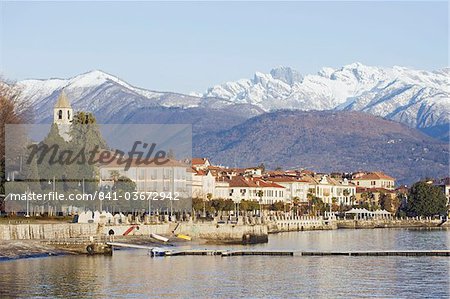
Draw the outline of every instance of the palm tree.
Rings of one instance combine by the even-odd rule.
[[[260,202],[260,217],[262,214],[262,198],[264,194],[265,193],[261,190],[258,190],[256,194],[260,199],[259,204]]]
[[[345,202],[347,205],[348,201],[348,197],[350,194],[350,193],[348,189],[344,189],[343,192],[344,197],[345,195]]]
[[[296,196],[297,197],[294,197],[292,201],[292,205],[293,205],[296,216],[298,216],[298,207],[300,203],[300,199]]]
[[[113,184],[112,189],[115,190],[117,186],[117,183],[120,177],[120,172],[117,170],[113,170],[108,173],[110,173],[110,177],[113,181]]]

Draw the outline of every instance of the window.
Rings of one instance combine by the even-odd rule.
[[[61,121],[63,113],[62,110],[59,110],[58,115],[58,119],[60,119]]]
[[[144,180],[145,176],[145,169],[140,169],[139,174],[139,178],[138,176],[139,180]]]
[[[69,121],[70,119],[70,111],[68,109],[67,114]]]
[[[373,186],[377,184],[376,183],[375,181],[371,181],[371,185]]]

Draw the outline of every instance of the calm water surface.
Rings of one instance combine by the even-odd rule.
[[[338,298],[450,298],[450,257],[282,257],[252,256],[240,257],[186,256],[159,258],[150,258],[145,250],[115,250],[113,257],[61,256],[0,262],[0,298],[14,297],[89,298],[157,298],[161,297],[174,298],[285,298],[289,297]],[[250,248],[312,250],[333,250],[450,249],[450,231],[440,230],[417,230],[377,229],[373,230],[350,230],[299,232],[271,235],[268,244],[253,246],[231,246],[236,249]],[[200,248],[218,248],[224,246],[203,246]]]

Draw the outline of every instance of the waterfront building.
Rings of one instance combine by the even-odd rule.
[[[193,166],[192,177],[192,198],[198,198],[207,199],[209,194],[214,197],[216,184],[215,185],[216,180],[211,171],[207,169],[204,170],[200,169],[196,170]]]
[[[368,173],[362,173],[354,174],[352,181],[355,185],[359,187],[370,188],[381,188],[389,190],[394,190],[395,186],[395,179],[392,177],[382,172],[372,172]]]
[[[283,177],[275,177],[271,178],[271,177],[267,178],[268,181],[273,182],[280,185],[284,187],[286,191],[286,198],[292,201],[295,197],[301,202],[308,202],[308,195],[310,184],[307,180],[303,180],[290,176],[285,176]]]
[[[190,197],[192,185],[190,169],[186,164],[172,159],[163,164],[147,163],[138,164],[135,159],[132,159],[129,169],[125,170],[124,165],[118,164],[116,159],[106,164],[99,164],[100,182],[100,187],[107,187],[111,188],[119,176],[124,176],[136,183],[137,192],[172,192],[172,194],[178,193],[180,197]]]
[[[214,198],[228,199],[230,196],[230,179],[229,179],[226,177],[217,177],[216,176],[215,181]]]
[[[208,158],[192,158],[191,164],[193,169],[198,170],[204,170],[208,168],[211,164]]]
[[[229,196],[234,202],[238,203],[244,200],[248,200],[257,201],[263,204],[272,204],[278,201],[287,202],[285,187],[282,186],[273,182],[265,181],[259,178],[252,178],[240,176],[236,176],[230,180],[229,185],[229,189],[230,191]]]

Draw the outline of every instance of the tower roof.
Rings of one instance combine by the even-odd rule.
[[[66,94],[65,95],[64,89],[59,96],[56,103],[54,107],[57,108],[71,108],[71,106]]]

